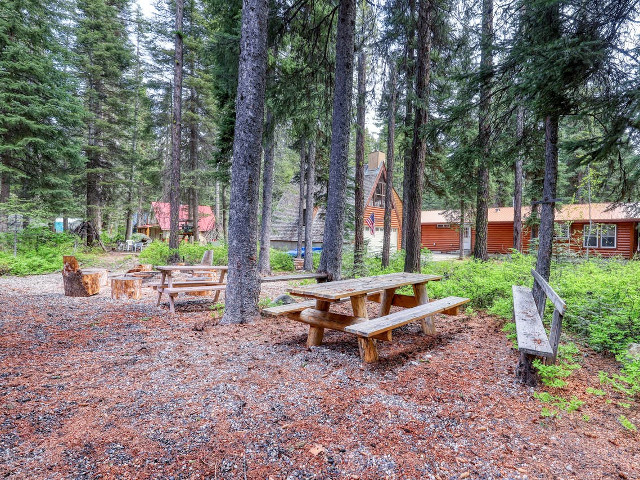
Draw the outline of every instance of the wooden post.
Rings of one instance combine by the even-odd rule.
[[[366,363],[374,363],[378,361],[377,341],[375,339],[362,337],[358,337],[359,352],[362,360]],[[351,300],[353,315],[357,317],[368,318],[366,307],[366,295],[361,295],[352,297]]]
[[[324,332],[324,328],[310,325],[309,330],[307,341],[307,347],[309,348],[312,346],[317,346],[322,344]],[[330,306],[330,302],[320,300],[316,300],[316,309],[323,311],[328,311]]]
[[[426,288],[426,284],[417,284],[413,286],[413,288],[417,303],[419,305],[425,304],[429,302],[428,294]],[[431,335],[436,335],[436,330],[433,321],[433,317],[429,316],[421,320],[421,325],[423,333]]]

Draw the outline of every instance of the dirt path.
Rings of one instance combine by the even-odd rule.
[[[0,473],[9,478],[72,478],[367,479],[463,479],[640,478],[639,434],[627,432],[616,420],[621,413],[640,425],[637,402],[627,408],[616,405],[615,396],[599,397],[585,393],[587,387],[599,388],[597,371],[616,371],[615,363],[586,351],[567,388],[553,393],[581,399],[586,403],[579,411],[548,419],[540,415],[543,404],[532,398],[532,391],[513,382],[516,357],[495,319],[488,316],[437,317],[437,336],[422,336],[416,324],[394,332],[394,343],[380,346],[381,362],[374,366],[361,366],[354,337],[337,332],[327,333],[325,345],[307,351],[305,326],[285,319],[263,319],[253,325],[217,326],[205,299],[177,303],[178,314],[170,315],[165,306],[156,307],[150,291],[139,301],[112,301],[106,293],[87,299],[63,297],[60,274],[23,278],[0,278]],[[267,294],[272,297],[286,286],[273,284]]]

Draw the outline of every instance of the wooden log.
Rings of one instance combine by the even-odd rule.
[[[63,256],[63,260],[64,266],[62,271],[65,296],[80,297],[87,297],[99,293],[100,289],[100,284],[103,273],[100,271],[84,273],[79,267],[77,260],[74,256]]]
[[[396,306],[404,308],[412,308],[418,305],[415,295],[405,295],[395,293],[393,297],[391,304],[392,306]],[[383,299],[383,295],[380,291],[375,293],[369,294],[367,296],[367,300],[372,301],[377,303],[381,303]]]
[[[111,299],[121,299],[125,298],[130,299],[140,299],[141,295],[142,279],[135,277],[121,276],[111,278]]]

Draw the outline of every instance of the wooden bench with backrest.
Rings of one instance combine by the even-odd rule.
[[[555,364],[562,325],[562,321],[567,305],[537,271],[531,269],[535,284],[538,283],[543,293],[542,300],[538,306],[534,299],[532,289],[524,286],[512,286],[513,296],[514,320],[516,325],[518,349],[520,353],[520,357],[516,371],[516,376],[519,380],[527,385],[534,386],[538,383],[532,362],[535,357],[543,357],[546,363]],[[554,304],[554,309],[550,332],[548,338],[543,322],[543,318],[547,298]]]

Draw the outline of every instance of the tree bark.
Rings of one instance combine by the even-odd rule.
[[[405,113],[404,122],[405,139],[409,137],[408,135],[413,123],[413,109],[414,83],[414,73],[415,75],[414,60],[415,24],[414,25],[415,4],[415,0],[409,0],[409,12],[410,18],[407,36],[407,47],[405,71],[406,83]],[[406,239],[407,237],[406,224],[407,209],[405,207],[409,202],[408,197],[409,193],[408,189],[409,175],[407,174],[411,160],[411,147],[405,142],[403,161],[403,195],[402,199],[403,203],[402,222],[401,248],[406,251]]]
[[[405,175],[408,175],[407,189],[406,220],[406,252],[404,268],[405,272],[420,272],[421,236],[421,222],[420,222],[425,159],[426,155],[426,140],[424,136],[423,129],[428,120],[428,94],[430,78],[431,22],[431,5],[430,0],[420,0],[418,6],[418,50],[416,70],[416,95],[415,114],[411,155],[411,161]]]
[[[305,138],[301,138],[300,143],[300,160],[299,183],[298,212],[297,239],[297,251],[296,258],[301,259],[302,257],[302,251],[304,232],[304,226],[305,186],[305,174],[306,152],[307,143]]]
[[[552,252],[554,228],[555,202],[557,190],[558,158],[558,133],[559,115],[548,115],[545,119],[545,169],[542,200],[540,210],[539,243],[536,266],[536,270],[545,280],[549,281]],[[543,311],[545,294],[536,282],[533,289],[533,295],[539,310]]]
[[[9,171],[3,170],[0,173],[0,203],[4,204],[9,201],[10,195],[10,176]],[[0,212],[0,232],[8,232],[8,212]],[[2,158],[2,165],[6,168],[8,168],[8,162],[3,155]]]
[[[396,80],[394,59],[390,59],[390,65],[388,117],[386,182],[385,197],[384,223],[383,244],[381,264],[383,268],[389,267],[391,228],[391,216],[393,204],[393,176],[395,149],[395,127],[396,105]]]
[[[244,0],[243,4],[234,143],[231,173],[231,195],[230,204],[228,281],[225,302],[225,313],[221,320],[222,324],[247,323],[259,318],[257,303],[260,289],[257,260],[257,227],[262,133],[263,129],[267,57],[267,32],[268,0]]]
[[[474,257],[484,261],[488,260],[488,214],[489,192],[489,166],[491,151],[491,126],[490,122],[491,104],[491,85],[493,62],[492,48],[493,42],[493,0],[483,0],[481,44],[480,85],[479,120],[479,145],[482,156],[479,163],[477,179],[476,237],[474,252]]]
[[[307,183],[306,206],[305,245],[304,270],[313,271],[313,220],[315,181],[315,164],[316,148],[315,139],[312,139],[309,143],[307,166]]]
[[[465,218],[465,206],[464,201],[462,198],[460,201],[460,217],[459,230],[459,258],[461,261],[464,257],[464,240]]]
[[[172,146],[170,190],[169,194],[170,212],[170,224],[169,247],[171,252],[170,259],[172,263],[178,261],[179,225],[180,193],[180,164],[181,142],[182,102],[183,58],[183,14],[184,0],[176,0],[175,34],[174,45],[174,72],[173,95],[173,120],[171,134]]]
[[[353,60],[356,4],[355,0],[340,0],[336,40],[336,58],[332,124],[327,211],[325,219],[324,239],[319,271],[326,273],[328,281],[337,280],[341,277],[341,268],[344,230],[344,210],[346,195],[346,186],[348,163],[348,152],[350,125],[350,113],[352,96],[353,76]]]
[[[354,275],[359,276],[364,275],[364,211],[365,207],[364,202],[364,166],[365,148],[364,144],[365,138],[366,102],[366,54],[362,45],[358,55],[357,76],[357,99],[356,122],[355,166],[354,213],[355,238],[354,239]]]
[[[514,200],[513,204],[514,208],[513,248],[519,252],[522,252],[522,194],[523,170],[524,154],[522,146],[524,131],[524,108],[519,105],[517,112],[517,140],[520,150],[515,162],[514,185]]]
[[[262,201],[262,213],[260,237],[259,268],[259,272],[263,275],[267,275],[271,273],[270,262],[270,246],[271,224],[273,192],[274,178],[273,179],[275,158],[274,157],[275,145],[275,123],[273,114],[271,110],[267,108],[265,125],[264,148],[263,194]]]
[[[198,174],[197,176],[198,166],[198,142],[199,140],[196,105],[197,107],[197,94],[193,85],[190,89],[189,116],[189,165],[191,176],[189,190],[189,207],[190,213],[189,217],[192,222],[193,228],[191,239],[192,243],[199,243],[199,209]],[[192,64],[191,69],[191,74],[195,76],[195,68]]]

